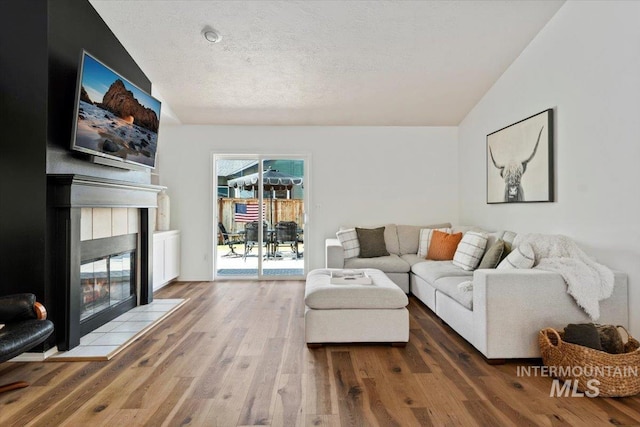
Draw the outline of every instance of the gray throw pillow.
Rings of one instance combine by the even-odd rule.
[[[356,228],[356,231],[360,245],[360,251],[359,258],[370,258],[390,255],[386,248],[384,237],[384,233],[385,227],[380,227],[373,229]]]
[[[477,268],[480,269],[494,269],[499,264],[502,259],[502,256],[505,249],[505,242],[499,239],[488,249],[486,251]]]

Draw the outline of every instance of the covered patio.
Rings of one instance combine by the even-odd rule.
[[[260,177],[258,171],[229,179],[225,177],[229,197],[218,197],[218,247],[216,253],[216,276],[229,277],[237,276],[242,277],[258,275],[259,264],[258,260],[260,240],[263,245],[261,249],[262,276],[302,276],[304,272],[304,203],[302,199],[292,197],[295,187],[302,189],[303,178],[284,173],[269,167]],[[263,204],[261,210],[258,197],[261,189],[263,193]],[[263,239],[259,238],[260,218],[262,222]],[[262,218],[259,216],[262,209]]]
[[[239,249],[239,256],[226,256],[230,250],[227,245],[218,245],[217,250],[217,276],[222,277],[245,276],[257,276],[258,272],[257,265],[257,252],[253,253],[250,252],[245,259],[242,253],[242,249]],[[299,246],[300,254],[300,258],[291,257],[287,252],[284,256],[275,258],[263,257],[263,275],[268,276],[300,276],[304,274],[304,261],[303,257],[304,243]]]

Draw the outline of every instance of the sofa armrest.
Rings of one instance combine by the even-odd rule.
[[[540,356],[537,340],[538,331],[546,327],[562,328],[569,323],[584,323],[592,321],[567,292],[567,285],[560,274],[536,269],[521,270],[475,270],[473,282],[473,301],[474,345],[488,358],[523,358]],[[626,274],[615,272],[614,293],[609,299],[600,302],[601,317],[597,322],[628,326],[628,313],[627,280]]]
[[[325,240],[325,268],[344,268],[344,250],[338,239],[333,238],[329,238]]]

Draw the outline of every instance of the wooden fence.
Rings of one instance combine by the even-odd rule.
[[[265,221],[270,224],[273,225],[280,221],[295,221],[301,228],[303,225],[303,217],[304,207],[303,200],[299,199],[264,199],[265,215]],[[235,203],[250,204],[258,204],[258,199],[218,198],[218,217],[228,231],[238,231],[244,229],[244,223],[234,221]]]

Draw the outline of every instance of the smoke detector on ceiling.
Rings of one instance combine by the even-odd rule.
[[[217,43],[221,40],[221,36],[217,31],[212,28],[208,26],[206,26],[202,31],[203,36],[208,42],[213,43]]]

